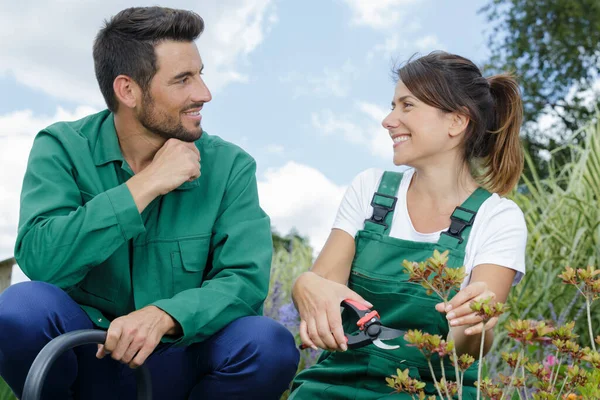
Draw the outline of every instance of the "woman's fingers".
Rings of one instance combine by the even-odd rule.
[[[476,324],[478,325],[472,326],[470,327],[465,330],[465,335],[474,335],[481,334],[483,330],[485,324],[481,323]],[[497,324],[498,319],[499,318],[495,317],[489,320],[485,325],[485,330],[487,331],[491,329]]]
[[[313,349],[314,350],[318,350],[318,348],[312,341],[309,336],[308,331],[308,326],[305,320],[301,320],[299,331],[301,340],[303,344],[304,345]]]
[[[474,282],[458,292],[448,303],[445,309],[445,312],[449,313],[450,311],[455,309],[475,298],[488,290],[487,285],[483,282]]]
[[[317,317],[317,329],[319,336],[321,340],[325,345],[327,350],[332,351],[338,350],[338,345],[331,331],[330,325],[326,311],[320,313]]]
[[[322,341],[318,331],[316,319],[312,318],[307,322],[308,324],[308,334],[311,341],[318,347],[324,349],[328,348],[327,347]]]

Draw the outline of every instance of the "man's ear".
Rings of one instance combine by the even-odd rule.
[[[141,90],[135,81],[134,81],[129,77],[125,75],[120,75],[115,78],[113,85],[113,89],[118,102],[125,106],[129,108],[135,108],[141,99]]]
[[[467,129],[470,119],[466,113],[464,114],[454,112],[449,115],[450,119],[450,124],[448,133],[451,137],[455,137],[460,135]]]

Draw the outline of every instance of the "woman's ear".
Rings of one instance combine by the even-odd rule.
[[[454,112],[450,114],[450,124],[448,132],[451,137],[455,137],[463,133],[467,129],[470,119],[466,113],[464,114]]]
[[[139,87],[136,82],[129,77],[125,75],[120,75],[115,78],[113,85],[113,89],[116,97],[119,103],[126,107],[131,108],[135,108],[139,100],[141,95],[141,91]]]

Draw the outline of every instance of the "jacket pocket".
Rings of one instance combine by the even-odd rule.
[[[203,277],[206,267],[210,250],[210,234],[198,237],[182,239],[178,240],[177,251],[171,252],[171,259],[173,270],[173,290],[174,294],[188,289],[200,287],[203,281]]]

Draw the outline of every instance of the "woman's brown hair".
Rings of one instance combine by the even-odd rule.
[[[523,108],[519,85],[511,74],[499,74],[485,79],[477,66],[466,58],[444,52],[438,51],[409,62],[396,71],[398,77],[418,99],[445,112],[456,112],[468,116],[470,120],[464,137],[464,158],[472,168],[477,163],[481,169],[481,173],[477,177],[488,190],[503,195],[511,191],[519,180],[524,164],[523,150],[519,137],[523,116]]]

